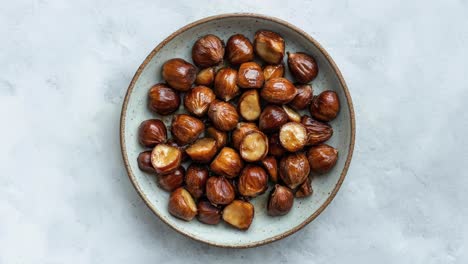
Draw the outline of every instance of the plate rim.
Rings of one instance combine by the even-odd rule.
[[[341,186],[345,178],[350,165],[354,149],[355,139],[355,115],[352,100],[347,86],[341,72],[334,61],[325,49],[312,37],[304,31],[288,22],[278,18],[256,13],[227,13],[207,17],[197,20],[182,27],[171,34],[167,37],[154,48],[138,68],[129,85],[123,102],[120,119],[120,141],[122,158],[130,181],[139,195],[154,214],[161,220],[175,231],[192,239],[201,242],[214,246],[225,248],[251,248],[271,243],[282,239],[295,233],[311,222],[324,211],[335,197]],[[351,128],[349,148],[344,166],[339,179],[331,193],[323,204],[311,215],[300,224],[282,233],[260,241],[241,244],[227,244],[212,242],[185,232],[164,219],[153,206],[150,202],[148,198],[141,189],[130,167],[125,142],[125,125],[128,102],[136,82],[144,69],[154,56],[170,41],[180,34],[196,26],[219,19],[228,18],[234,18],[236,17],[246,17],[266,20],[280,24],[298,33],[311,42],[320,50],[330,64],[338,79],[343,88],[350,114],[350,128]]]

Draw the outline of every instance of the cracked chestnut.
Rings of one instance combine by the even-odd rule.
[[[179,188],[174,191],[170,194],[169,200],[168,209],[171,215],[186,221],[191,221],[197,214],[197,207],[193,199],[188,191],[183,188]]]

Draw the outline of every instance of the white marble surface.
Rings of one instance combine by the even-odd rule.
[[[468,259],[468,209],[467,203],[468,174],[464,168],[468,160],[467,68],[468,54],[468,2],[463,0],[433,1],[287,1],[222,1],[93,1],[23,0],[3,2],[0,9],[0,147],[0,263],[164,263],[170,260],[174,263],[246,263],[265,261],[272,263],[466,263]],[[126,175],[120,156],[118,134],[120,108],[127,86],[137,67],[156,44],[179,27],[202,17],[227,12],[258,12],[282,18],[304,29],[325,46],[342,70],[353,97],[357,119],[357,133],[355,153],[348,176],[336,198],[325,212],[300,232],[281,241],[255,249],[237,250],[214,248],[188,239],[174,232],[154,216],[135,192]]]

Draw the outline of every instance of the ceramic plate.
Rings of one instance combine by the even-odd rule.
[[[227,14],[207,18],[197,21],[178,30],[163,41],[151,52],[138,69],[129,86],[122,108],[120,134],[123,159],[130,179],[139,194],[151,210],[164,222],[177,231],[193,239],[217,246],[239,248],[259,246],[285,237],[297,231],[313,220],[327,207],[338,191],[344,179],[351,160],[353,150],[355,130],[354,114],[350,95],[342,75],[331,58],[321,45],[302,30],[284,21],[275,18],[253,14]],[[312,184],[314,191],[313,195],[304,199],[295,199],[293,208],[287,215],[280,217],[271,217],[266,214],[267,193],[251,201],[255,207],[255,216],[252,224],[247,231],[239,231],[222,223],[216,226],[204,225],[196,220],[185,222],[170,215],[167,210],[168,194],[157,186],[154,176],[141,172],[137,165],[137,155],[144,150],[139,144],[137,138],[137,129],[142,121],[152,118],[160,118],[169,125],[172,116],[159,117],[147,109],[147,92],[152,85],[163,81],[160,73],[163,63],[169,59],[179,57],[191,62],[191,49],[194,42],[200,37],[207,34],[215,34],[225,41],[233,34],[242,33],[252,41],[256,30],[265,29],[279,33],[286,41],[286,51],[294,52],[301,51],[313,55],[319,65],[319,74],[312,83],[315,94],[328,89],[336,91],[341,103],[341,109],[337,118],[330,123],[334,129],[333,137],[326,143],[338,149],[339,158],[333,170],[325,175],[313,178]],[[287,69],[287,78],[292,79]]]

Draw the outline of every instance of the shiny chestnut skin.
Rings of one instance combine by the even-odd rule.
[[[239,116],[235,107],[231,104],[223,101],[215,100],[210,105],[208,112],[208,116],[213,123],[216,128],[222,131],[229,131],[235,128],[239,120]]]
[[[288,104],[293,108],[297,110],[301,110],[306,109],[308,105],[309,106],[312,101],[313,97],[313,89],[311,85],[307,84],[303,85],[300,85],[296,86],[298,92],[294,99]]]
[[[331,170],[335,165],[337,161],[338,157],[338,150],[328,145],[324,144],[321,144],[316,146],[311,147],[307,153],[307,157],[311,167],[311,171],[322,174],[327,172]]]
[[[294,189],[304,182],[309,175],[310,171],[310,168],[308,160],[305,154],[301,152],[296,152],[298,153],[293,153],[283,157],[280,162],[279,171],[279,175],[282,180],[289,188]]]
[[[262,87],[265,79],[264,76],[261,66],[254,62],[245,62],[240,65],[237,75],[237,85],[242,88],[251,89],[258,89]]]
[[[197,218],[199,221],[205,224],[211,225],[215,225],[219,223],[221,219],[221,209],[212,205],[209,201],[205,200],[200,200],[197,205],[197,212],[198,210]]]
[[[268,153],[268,138],[263,132],[259,131],[251,131],[247,133],[242,139],[239,147],[239,151],[241,156],[245,161],[250,162],[254,162],[262,160]]]
[[[318,71],[318,65],[313,57],[305,53],[300,52],[296,53],[288,53],[288,63],[289,69],[292,75],[293,75],[297,82],[304,84],[308,83],[316,78]]]
[[[208,68],[207,68],[200,70],[196,76],[195,83],[195,84],[199,85],[208,86],[212,86],[210,85],[214,82],[215,76],[215,72],[216,74],[214,67],[210,67]]]
[[[206,186],[206,195],[209,201],[214,204],[219,205],[225,205],[231,203],[235,198],[235,192],[234,188],[230,182],[224,177],[213,176],[207,179]]]
[[[291,209],[293,205],[294,200],[294,196],[292,190],[287,187],[276,184],[270,194],[267,206],[267,211],[268,215],[273,216],[279,216],[286,215]]]
[[[294,122],[290,122],[285,124],[280,128],[279,135],[280,142],[283,147],[287,150],[291,152],[295,152],[303,149],[306,144],[308,140],[307,131],[304,125],[300,123]]]
[[[276,156],[274,157],[279,157],[283,156],[286,151],[282,146],[280,142],[279,135],[280,134],[276,133],[272,135],[271,135],[269,139],[269,155]]]
[[[262,167],[253,165],[247,165],[242,171],[239,178],[237,185],[238,190],[241,195],[247,197],[255,197],[265,192],[268,186],[268,176],[266,172]]]
[[[219,70],[216,74],[213,90],[217,97],[225,101],[229,101],[236,97],[240,93],[240,89],[237,84],[237,71],[231,68],[227,67]]]
[[[190,158],[194,161],[201,163],[209,163],[217,152],[216,140],[211,138],[201,138],[199,139],[198,139],[185,150],[185,151]]]
[[[138,131],[138,138],[141,145],[145,147],[153,147],[160,143],[166,142],[167,136],[167,132],[165,124],[161,120],[157,119],[148,119],[150,120],[143,121],[140,125]]]
[[[217,65],[223,61],[225,50],[223,41],[215,35],[210,34],[202,37],[196,41],[192,48],[192,59],[195,64],[199,67],[204,68],[213,66]]]
[[[310,196],[313,194],[313,189],[312,189],[310,177],[306,177],[308,178],[300,185],[296,191],[295,196],[297,198],[302,198]]]
[[[258,119],[260,115],[262,110],[261,107],[259,94],[257,90],[253,89],[247,91],[242,94],[238,102],[238,111],[243,118],[248,121],[254,121]]]
[[[211,171],[216,174],[222,175],[228,178],[233,178],[237,176],[243,167],[243,162],[239,154],[233,149],[228,147],[224,147],[218,154],[214,159],[210,165]]]
[[[176,147],[171,146],[167,144],[157,144],[153,149],[151,155],[151,163],[157,174],[167,174],[172,172],[176,170],[180,166],[182,157],[182,153],[180,149]]]
[[[278,34],[274,32],[263,30],[261,30],[256,32],[254,39],[254,49],[256,54],[263,60],[269,64],[278,64],[282,61],[285,51],[285,43],[283,38]]]
[[[239,149],[242,140],[247,133],[253,131],[260,131],[255,123],[241,122],[237,124],[236,129],[232,132],[231,139],[232,147],[236,149]]]
[[[295,86],[288,80],[280,77],[281,78],[272,78],[267,81],[261,91],[261,97],[268,102],[275,104],[286,104],[292,101],[297,94],[297,90]]]
[[[321,93],[313,98],[312,102],[309,109],[312,117],[318,120],[327,122],[333,120],[337,116],[340,109],[340,104],[339,99],[336,92],[327,90]]]
[[[307,131],[307,135],[308,139],[307,141],[307,145],[316,145],[324,142],[328,140],[333,134],[333,129],[329,124],[317,121],[312,118],[308,116],[304,115],[301,119],[301,122],[305,127]]]
[[[148,105],[149,109],[161,115],[166,115],[170,114],[174,112],[179,108],[180,104],[180,96],[176,91],[165,84],[156,84],[150,88],[148,95]]]
[[[183,145],[188,144],[196,140],[200,135],[204,131],[205,127],[204,123],[200,120],[194,117],[184,114],[174,115],[171,126],[171,133],[177,143]]]
[[[226,57],[229,62],[234,65],[238,65],[248,61],[252,61],[254,58],[253,46],[249,39],[241,34],[237,34],[230,37],[227,42],[226,47]]]
[[[205,132],[205,135],[208,137],[215,139],[216,143],[217,149],[220,149],[226,145],[228,141],[228,135],[226,132],[219,130],[214,127],[208,127]]]
[[[250,203],[245,201],[239,200],[235,200],[224,208],[222,215],[224,221],[230,225],[238,229],[243,230],[247,230],[250,226],[254,217],[254,206]]]
[[[263,70],[265,81],[267,81],[272,78],[284,77],[284,65],[282,64],[279,64],[275,65],[266,65],[263,69]]]
[[[279,106],[273,105],[269,105],[265,107],[260,115],[259,120],[259,126],[260,130],[265,132],[268,133],[275,132],[279,130],[281,126],[287,123],[289,119],[287,113]]]
[[[261,162],[261,163],[267,172],[269,176],[269,179],[273,182],[278,182],[278,166],[276,158],[273,156],[266,156]]]
[[[207,112],[210,104],[217,98],[213,91],[209,88],[205,86],[196,86],[187,92],[184,97],[184,105],[186,110],[190,113],[198,117],[204,116]]]
[[[207,168],[201,165],[198,165],[194,163],[192,163],[187,169],[185,175],[185,187],[194,198],[197,199],[204,195],[205,193],[205,187],[209,176],[209,172]]]
[[[168,211],[169,209],[170,214],[176,217],[186,221],[191,221],[197,214],[197,207],[194,200],[191,196],[188,191],[181,187],[172,192],[169,198]]]
[[[165,81],[174,89],[178,91],[187,91],[190,89],[196,78],[196,70],[195,66],[184,60],[180,58],[175,58],[169,60],[165,62],[162,68],[162,76]]]
[[[184,167],[180,166],[176,169],[176,170],[170,173],[166,174],[161,174],[157,176],[157,182],[159,187],[169,192],[171,192],[178,188],[182,186],[184,182],[184,177],[185,171]]]
[[[151,151],[144,151],[139,154],[137,160],[139,169],[145,172],[151,173],[155,173],[155,170],[151,163]]]

